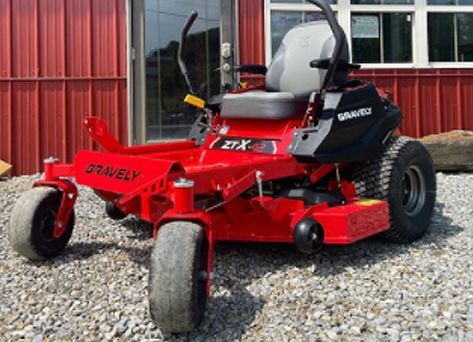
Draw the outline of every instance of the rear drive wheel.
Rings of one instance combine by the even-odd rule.
[[[388,241],[404,243],[417,240],[426,232],[430,225],[435,203],[436,191],[436,179],[434,167],[430,154],[420,142],[404,137],[392,138],[379,158],[365,163],[355,168],[353,178],[357,191],[358,196],[365,198],[371,198],[385,200],[389,203],[391,229],[378,235]]]
[[[63,234],[58,239],[53,236],[54,227],[59,210],[62,198],[62,192],[54,188],[42,187],[38,187],[25,192],[19,199],[13,209],[10,222],[9,231],[9,240],[13,249],[21,255],[32,260],[46,259],[54,257],[63,251],[71,237],[74,225],[74,211],[72,212]]]
[[[190,222],[176,221],[164,225],[159,229],[151,257],[149,281],[149,301],[151,317],[155,324],[163,330],[175,333],[188,332],[194,330],[203,319],[206,301],[206,262],[207,256],[206,243],[202,226]]]

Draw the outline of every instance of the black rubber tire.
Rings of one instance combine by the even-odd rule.
[[[430,226],[436,199],[436,177],[434,165],[431,156],[423,144],[415,140],[403,136],[391,138],[380,157],[374,160],[358,165],[354,170],[353,177],[358,197],[385,200],[389,203],[390,219],[390,229],[377,236],[389,242],[406,243],[414,241],[423,236]],[[407,172],[413,168],[423,176],[424,191],[418,191],[424,194],[424,199],[410,212],[403,202],[404,190],[404,178]]]
[[[55,221],[62,199],[62,192],[56,189],[47,187],[37,187],[26,192],[19,198],[12,211],[9,229],[9,240],[12,247],[17,253],[29,259],[34,260],[48,259],[57,255],[63,251],[72,235],[75,219],[74,210],[71,215],[64,232],[60,238],[56,239],[52,237],[52,232],[54,227]]]
[[[151,257],[149,279],[149,302],[150,312],[153,322],[162,330],[174,333],[190,332],[200,324],[204,316],[206,301],[205,271],[206,267],[207,251],[203,228],[199,225],[194,223],[181,221],[175,221],[164,225],[159,229]]]
[[[127,217],[128,215],[120,210],[117,206],[112,203],[113,202],[106,201],[105,204],[105,211],[108,217],[113,220],[121,220]]]

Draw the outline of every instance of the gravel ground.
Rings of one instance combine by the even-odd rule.
[[[101,201],[88,189],[81,188],[75,233],[65,254],[49,262],[30,262],[16,255],[8,246],[6,230],[12,205],[21,192],[29,188],[35,178],[23,177],[0,182],[0,207],[5,212],[0,217],[0,335],[0,339],[13,340],[23,337],[29,340],[144,340],[149,339],[236,340],[328,340],[399,341],[424,340],[473,341],[473,175],[438,175],[439,191],[433,226],[425,238],[409,246],[387,244],[372,240],[364,241],[351,246],[325,248],[317,255],[308,257],[287,246],[234,244],[218,246],[217,251],[213,292],[208,304],[205,321],[196,332],[184,336],[164,335],[150,322],[147,310],[147,265],[152,241],[146,225],[131,219],[116,223],[105,217]]]

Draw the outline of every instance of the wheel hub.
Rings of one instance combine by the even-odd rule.
[[[403,184],[403,200],[402,200],[404,208],[407,214],[412,216],[418,214],[423,207],[425,203],[426,197],[426,184],[424,175],[418,166],[414,165],[409,166],[404,175]]]
[[[47,213],[44,218],[41,222],[40,231],[41,237],[42,235],[43,240],[49,242],[54,240],[55,239],[53,234],[54,232],[55,223],[57,214],[54,210],[50,209]]]

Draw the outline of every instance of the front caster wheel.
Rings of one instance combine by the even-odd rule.
[[[193,331],[203,319],[206,301],[206,264],[207,254],[206,243],[202,226],[190,222],[176,221],[164,225],[159,229],[151,257],[149,281],[149,298],[150,312],[152,319],[157,326],[165,331],[176,333]]]
[[[12,247],[16,252],[25,257],[32,260],[46,259],[54,257],[63,251],[71,237],[74,225],[74,212],[72,212],[64,231],[59,238],[54,238],[53,233],[56,219],[61,203],[63,193],[56,189],[45,187],[37,187],[28,191],[21,196],[14,207],[11,216],[9,231],[9,240]]]

